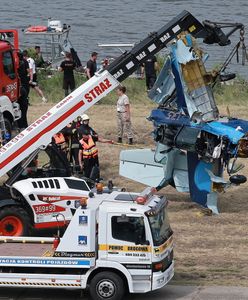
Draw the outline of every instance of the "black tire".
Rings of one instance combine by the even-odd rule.
[[[89,290],[91,298],[94,300],[122,300],[125,292],[124,287],[125,286],[122,278],[118,275],[112,272],[104,271],[95,275],[91,281]]]
[[[7,206],[9,207],[4,207],[0,209],[0,235],[7,236],[7,235],[12,236],[28,236],[30,233],[30,219],[26,211],[20,207],[16,206]]]

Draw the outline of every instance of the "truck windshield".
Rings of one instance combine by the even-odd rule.
[[[156,214],[148,214],[148,218],[150,225],[154,246],[158,246],[163,244],[172,234],[173,233],[170,227],[167,211],[166,207],[165,206],[159,210]]]

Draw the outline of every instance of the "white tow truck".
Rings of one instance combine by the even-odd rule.
[[[18,176],[23,174],[26,170],[28,163],[36,159],[40,149],[46,149],[50,143],[52,136],[58,132],[70,122],[83,113],[114,89],[125,79],[130,75],[143,63],[151,56],[157,53],[176,38],[181,33],[187,31],[196,37],[207,37],[213,33],[207,29],[195,18],[188,11],[183,11],[167,24],[138,43],[129,51],[125,52],[105,69],[100,71],[88,81],[80,86],[68,96],[58,103],[46,113],[35,121],[0,149],[0,177],[11,172],[12,174],[11,179],[5,183],[4,189],[0,189],[0,232],[4,235],[22,235],[27,234],[28,230],[27,225],[38,228],[54,226],[57,213],[62,213],[59,210],[63,209],[66,222],[70,221],[74,207],[74,203],[72,200],[76,195],[74,189],[67,186],[63,180],[57,179],[56,176],[63,177],[67,176],[62,169],[58,170],[51,164],[46,167],[45,178],[36,174],[39,179],[31,180],[27,178],[20,181]],[[59,208],[55,206],[53,197],[57,197],[64,208]],[[64,186],[67,191],[59,188],[56,186]],[[69,198],[65,201],[61,201],[65,196]],[[60,215],[60,224],[63,222]],[[64,211],[65,206],[68,213]],[[57,181],[63,181],[61,184]],[[81,194],[83,197],[83,190]]]
[[[84,289],[89,286],[91,298],[95,300],[105,299],[114,300],[121,300],[126,292],[135,293],[144,293],[161,288],[168,283],[173,276],[174,272],[172,232],[167,215],[167,200],[155,194],[156,190],[152,188],[147,188],[140,194],[114,191],[110,194],[101,194],[93,193],[78,202],[78,207],[62,238],[32,237],[0,237],[0,287],[19,287]]]

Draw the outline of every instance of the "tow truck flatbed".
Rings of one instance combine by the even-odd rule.
[[[6,256],[6,254],[9,256],[28,257],[32,256],[39,257],[46,256],[48,252],[52,252],[52,246],[51,244],[23,243],[11,243],[0,242],[0,257]]]

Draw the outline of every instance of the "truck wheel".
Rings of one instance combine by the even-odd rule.
[[[105,271],[95,275],[91,281],[89,290],[90,292],[91,298],[95,300],[106,300],[104,299],[113,300],[120,300],[123,298],[124,294],[124,283],[120,276],[114,273]]]
[[[28,215],[22,208],[13,206],[11,207],[7,207],[0,209],[0,235],[7,236],[25,236],[29,235],[30,229],[30,219]]]

